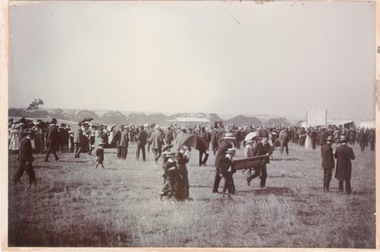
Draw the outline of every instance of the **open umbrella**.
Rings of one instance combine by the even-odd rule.
[[[88,122],[93,120],[94,119],[90,117],[86,117],[81,121],[80,120],[79,124],[84,124],[82,123]]]
[[[168,151],[172,150],[170,149],[175,145],[166,145],[168,146],[164,146],[162,150],[162,152]]]
[[[258,135],[258,132],[251,132],[247,134],[244,140],[246,141],[251,140],[255,137],[259,136]]]
[[[201,151],[205,151],[207,148],[206,142],[199,136],[194,134],[182,134],[177,136],[177,143],[190,147],[192,147],[196,149]]]

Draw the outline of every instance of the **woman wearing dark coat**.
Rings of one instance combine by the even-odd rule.
[[[355,156],[352,148],[348,146],[347,145],[347,141],[345,136],[343,135],[340,139],[339,143],[341,143],[341,145],[337,148],[335,153],[334,156],[337,160],[335,178],[339,180],[339,190],[342,194],[343,190],[343,181],[346,181],[346,193],[351,193],[351,185],[350,181],[351,179],[352,167],[351,160],[355,160]]]
[[[163,196],[166,196],[168,199],[174,196],[176,179],[178,175],[178,169],[176,161],[175,163],[176,153],[172,152],[165,155],[164,156],[164,161],[163,166],[164,172],[163,176],[164,178],[165,184],[162,190],[159,194],[161,194],[160,195],[161,200]]]
[[[189,198],[189,187],[188,172],[186,164],[188,163],[190,156],[190,151],[188,147],[183,146],[180,150],[177,157],[178,171],[178,172],[175,185],[175,190],[174,194],[176,199],[181,201],[185,200]]]

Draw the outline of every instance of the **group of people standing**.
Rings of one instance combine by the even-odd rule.
[[[352,192],[351,187],[351,183],[352,165],[351,160],[355,160],[355,155],[352,148],[347,145],[348,140],[343,134],[338,142],[340,145],[336,149],[334,154],[332,146],[334,140],[332,136],[328,136],[326,143],[321,148],[322,163],[322,167],[324,171],[323,188],[323,192],[329,192],[329,189],[333,171],[335,167],[335,162],[334,158],[337,159],[335,177],[339,182],[339,192],[343,194],[344,188],[344,180],[345,182],[345,190],[348,195]]]

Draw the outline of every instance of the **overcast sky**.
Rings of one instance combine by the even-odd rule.
[[[34,98],[43,99],[46,108],[107,109],[125,111],[186,112],[201,112],[227,114],[270,114],[284,116],[305,117],[307,109],[327,109],[331,119],[352,119],[361,120],[374,119],[375,45],[375,6],[373,2],[314,3],[268,2],[260,5],[253,2],[93,2],[73,2],[61,1],[11,6],[9,10],[10,50],[9,71],[9,107],[27,107]]]

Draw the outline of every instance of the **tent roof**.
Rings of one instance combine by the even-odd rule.
[[[351,124],[355,122],[352,120],[328,120],[327,123],[329,125],[342,125]]]

